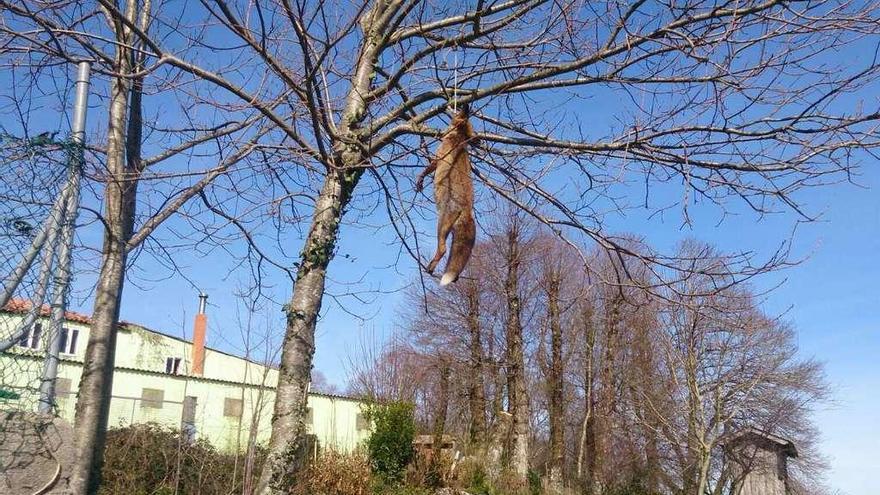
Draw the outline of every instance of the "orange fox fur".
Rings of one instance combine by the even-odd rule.
[[[443,286],[456,281],[468,262],[475,242],[476,230],[473,213],[474,191],[471,175],[471,164],[467,151],[468,145],[475,142],[475,135],[469,120],[469,108],[465,105],[454,117],[449,128],[444,135],[436,155],[416,180],[416,191],[422,191],[424,176],[434,173],[434,193],[438,216],[438,243],[436,252],[426,269],[431,274],[446,252],[446,238],[452,233],[451,253],[439,285]]]

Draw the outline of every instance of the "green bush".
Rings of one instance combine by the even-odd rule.
[[[386,484],[391,485],[399,484],[403,478],[408,465],[413,459],[414,455],[413,442],[416,431],[412,404],[403,402],[393,402],[384,404],[375,404],[367,407],[366,416],[373,424],[373,431],[367,443],[372,471]]]
[[[607,492],[610,495],[653,495],[651,491],[646,488],[641,480],[637,478],[621,483],[608,489]]]
[[[491,483],[483,467],[475,464],[467,474],[469,479],[465,479],[465,485],[468,491],[474,495],[492,495],[494,491]]]
[[[541,475],[539,473],[533,470],[529,470],[527,474],[527,478],[529,491],[529,495],[541,495],[543,491]]]

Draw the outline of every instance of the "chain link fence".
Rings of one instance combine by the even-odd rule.
[[[44,226],[53,214],[53,206],[62,195],[68,178],[68,162],[74,143],[55,139],[55,133],[46,133],[35,136],[15,136],[0,128],[0,274],[3,278],[0,319],[0,348],[3,352],[27,355],[28,359],[5,359],[0,362],[0,406],[7,410],[16,409],[31,411],[36,409],[45,363],[46,343],[55,338],[48,325],[37,323],[38,317],[47,313],[53,279],[57,274],[51,269],[55,257],[54,253],[34,252],[35,241],[41,236]],[[57,236],[49,233],[46,245],[53,246],[57,241]],[[28,267],[24,261],[32,254],[33,261]]]

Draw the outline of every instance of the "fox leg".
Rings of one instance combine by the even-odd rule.
[[[417,192],[421,192],[423,188],[423,181],[426,176],[431,174],[435,171],[437,167],[437,162],[435,158],[429,159],[429,164],[418,176],[415,184],[415,188]]]
[[[447,213],[443,213],[438,220],[437,249],[433,258],[427,266],[427,272],[432,274],[436,266],[446,253],[446,241],[459,215],[454,215]]]

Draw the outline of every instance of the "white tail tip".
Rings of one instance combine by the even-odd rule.
[[[445,286],[451,283],[456,279],[455,275],[451,272],[446,272],[442,277],[440,283],[441,286]]]

